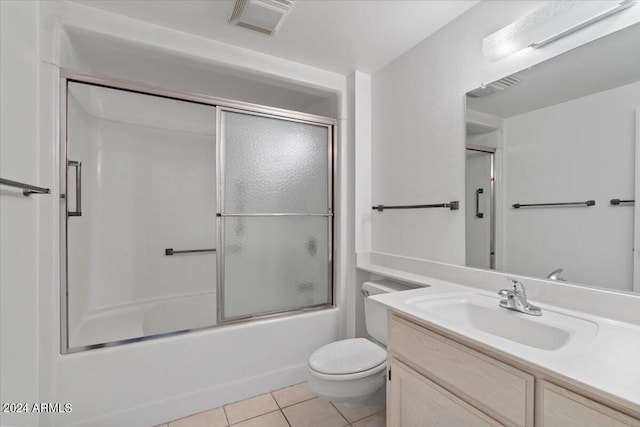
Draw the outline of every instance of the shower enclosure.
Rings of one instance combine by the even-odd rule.
[[[292,312],[329,307],[333,304],[333,233],[332,192],[334,119],[202,96],[171,92],[136,84],[65,72],[61,81],[61,320],[62,326],[61,353],[67,353]]]
[[[468,146],[466,150],[466,260],[466,266],[490,269],[496,269],[495,214],[495,150],[487,147]]]

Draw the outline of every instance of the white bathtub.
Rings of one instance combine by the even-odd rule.
[[[196,295],[182,296],[150,302],[145,302],[133,305],[122,306],[89,314],[85,316],[76,330],[71,332],[69,346],[72,348],[112,342],[212,326],[216,324],[216,293],[211,293]]]

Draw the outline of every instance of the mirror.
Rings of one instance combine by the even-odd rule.
[[[466,176],[467,266],[485,268],[629,292],[634,291],[634,262],[636,273],[635,291],[640,291],[640,264],[638,255],[634,255],[634,190],[636,179],[636,147],[640,142],[640,71],[640,24],[636,24],[534,66],[467,93],[467,170]]]

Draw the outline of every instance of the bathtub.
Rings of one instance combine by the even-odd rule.
[[[69,348],[74,348],[152,336],[211,326],[216,325],[216,296],[215,292],[203,294],[182,296],[148,302],[142,302],[137,304],[105,309],[86,315],[75,330],[70,332]]]

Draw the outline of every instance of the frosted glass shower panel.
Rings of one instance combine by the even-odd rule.
[[[330,137],[329,127],[230,111],[222,111],[221,137],[224,142],[222,156],[223,161],[224,187],[223,212],[230,213],[327,213],[329,209],[330,182],[328,178]]]
[[[330,304],[330,266],[328,262],[330,223],[330,217],[304,216],[278,217],[227,217],[223,218],[224,290],[224,318],[231,319],[253,315],[285,311],[305,307]]]

